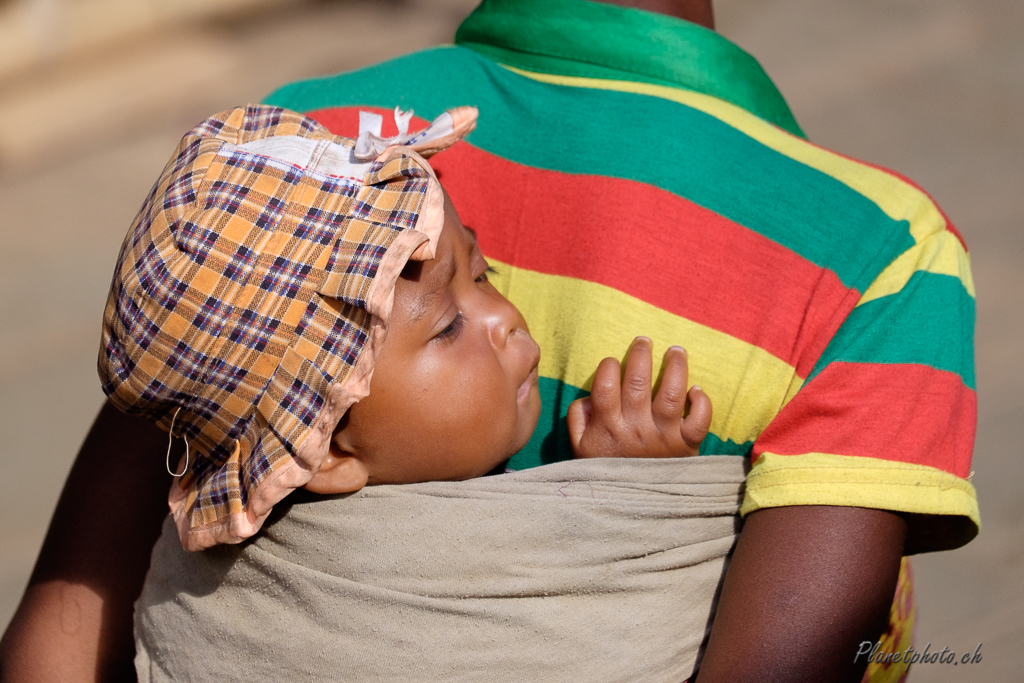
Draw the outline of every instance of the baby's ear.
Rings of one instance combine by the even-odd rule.
[[[331,495],[358,491],[366,485],[369,473],[362,461],[350,453],[344,451],[332,440],[329,453],[317,473],[303,488],[317,494]]]

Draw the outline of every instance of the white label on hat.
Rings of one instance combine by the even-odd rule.
[[[325,140],[318,140],[296,136],[276,136],[253,141],[242,145],[223,144],[220,153],[240,152],[262,156],[283,162],[301,169],[335,177],[349,178],[363,182],[372,162],[356,159],[352,153],[352,148]]]

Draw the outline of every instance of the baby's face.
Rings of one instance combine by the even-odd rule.
[[[376,362],[368,397],[351,407],[334,436],[334,447],[356,455],[369,472],[367,484],[404,483],[437,480],[458,480],[482,476],[523,447],[531,436],[539,416],[538,365],[541,353],[519,311],[488,282],[488,268],[473,234],[463,226],[449,201],[445,206],[446,219],[434,260],[408,263],[398,283],[388,334]]]

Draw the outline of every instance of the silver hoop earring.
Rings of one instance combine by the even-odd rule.
[[[174,435],[173,432],[177,416],[180,412],[181,408],[179,405],[173,417],[169,432],[169,440],[167,452],[165,460],[165,464],[168,474],[176,478],[182,476],[188,470],[190,453],[187,438],[184,434],[180,437],[184,440],[186,448],[186,455],[184,467],[180,473],[173,472],[170,467],[170,458]]]

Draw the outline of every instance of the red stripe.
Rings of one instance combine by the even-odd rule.
[[[952,233],[960,242],[966,252],[968,248],[964,239],[943,209],[926,190],[911,179],[891,169],[857,159],[848,156],[820,146],[813,143],[808,143],[829,153],[849,160],[857,164],[869,167],[896,178],[923,193],[935,207],[943,218],[947,230]]]
[[[837,276],[765,237],[674,194],[636,181],[598,176],[571,175],[517,164],[464,143],[436,156],[431,162],[465,223],[477,231],[484,254],[525,269],[602,283],[674,314],[718,330],[755,345],[796,366],[799,376],[806,376],[845,317],[855,305],[861,294],[842,285]],[[311,115],[338,133],[353,135],[358,131],[358,109],[317,111]]]
[[[844,287],[836,276],[772,241],[672,193],[633,181],[606,177],[571,175],[516,164],[468,145],[460,145],[440,155],[433,164],[466,224],[477,230],[485,254],[526,269],[602,283],[669,312],[737,337],[797,366],[798,374],[805,377],[860,295]]]
[[[798,393],[754,444],[753,459],[765,452],[792,455],[815,452],[868,457],[935,467],[965,478],[969,475],[976,427],[976,394],[955,374],[916,364],[874,364],[833,362]]]
[[[310,112],[306,115],[319,121],[335,134],[356,138],[358,134],[358,110],[371,111],[384,115],[383,135],[392,136],[397,134],[391,110],[370,106],[351,108],[334,108]],[[924,194],[936,208],[945,222],[946,229],[955,235],[967,252],[968,250],[965,240],[943,209],[928,192],[913,180],[889,168],[863,161],[820,146],[805,140],[809,144],[828,153],[883,172],[913,187]],[[414,116],[411,129],[415,130],[426,126],[428,121]]]

